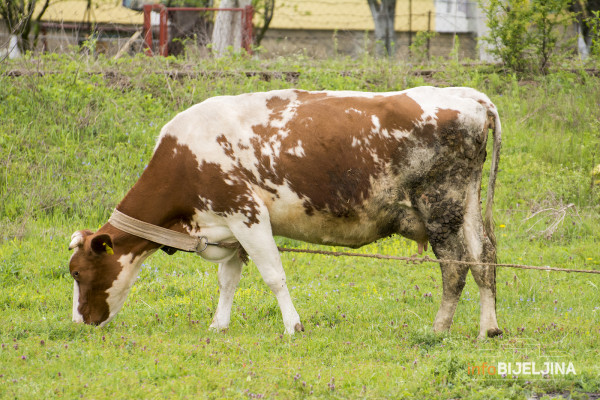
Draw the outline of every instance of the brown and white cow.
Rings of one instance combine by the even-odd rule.
[[[396,233],[416,241],[420,250],[429,242],[438,259],[496,262],[491,210],[500,149],[500,122],[497,110],[487,96],[470,88],[419,87],[399,92],[377,93],[286,90],[211,98],[179,114],[162,129],[152,159],[141,177],[117,207],[121,213],[148,223],[194,236],[204,235],[211,242],[239,242],[241,249],[210,246],[200,255],[219,264],[218,275],[220,297],[211,328],[222,329],[229,326],[233,296],[241,276],[242,262],[236,253],[245,250],[278,300],[287,334],[304,329],[292,302],[274,235],[320,244],[358,247]],[[73,233],[70,249],[75,249],[69,264],[74,281],[73,321],[104,326],[119,312],[145,258],[162,245],[127,233],[107,223],[96,232],[80,231]],[[481,291],[480,337],[500,335],[495,312],[495,267],[446,263],[441,265],[443,284],[442,303],[434,322],[434,331],[449,330],[469,268]],[[479,201],[488,130],[493,130],[493,154],[484,224]]]

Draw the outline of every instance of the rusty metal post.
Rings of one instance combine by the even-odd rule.
[[[254,8],[250,5],[243,8],[209,8],[187,7],[166,7],[162,4],[154,4],[150,5],[144,5],[144,40],[146,49],[145,52],[147,56],[154,56],[153,45],[153,38],[151,20],[151,12],[159,10],[159,48],[157,53],[162,56],[168,56],[168,15],[169,11],[217,11],[240,12],[242,21],[242,47],[250,54],[252,54],[253,32],[253,26],[252,24],[254,12]]]
[[[168,36],[168,26],[167,9],[163,4],[159,4],[160,13],[159,26],[159,54],[162,56],[168,56],[168,48],[167,44]]]
[[[242,39],[242,47],[244,47],[248,54],[252,54],[253,34],[253,23],[252,25],[254,10],[252,5],[247,5],[244,9],[242,13],[242,24],[243,28]]]
[[[144,31],[145,53],[148,56],[153,56],[152,44],[153,40],[152,34],[151,17],[151,13],[153,6],[151,5],[143,5],[144,21],[143,25]]]

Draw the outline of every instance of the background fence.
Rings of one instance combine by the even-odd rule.
[[[271,25],[262,43],[263,55],[277,56],[300,52],[316,57],[326,57],[338,53],[354,57],[372,51],[374,41],[373,32],[373,20],[366,0],[288,0],[277,5]],[[397,2],[395,20],[397,57],[408,57],[410,48],[418,32],[430,32],[435,34],[416,56],[448,56],[457,43],[455,34],[458,39],[460,57],[476,58],[477,32],[486,24],[474,1],[458,0],[405,0]],[[142,31],[143,14],[122,8],[131,14],[128,20],[120,19],[121,23],[99,20],[95,23],[88,20],[79,22],[62,20],[42,23],[42,36],[36,50],[57,52],[70,50],[74,46],[81,46],[86,43],[93,44],[93,51],[115,54],[136,31]],[[193,38],[198,48],[205,52],[205,45],[210,42],[216,11],[194,12],[170,12],[169,21],[169,54],[177,54],[182,51],[186,42]],[[130,52],[134,53],[144,51],[143,35],[131,45]],[[3,25],[0,29],[0,48],[8,44],[9,36]],[[157,13],[153,37],[159,37]],[[259,23],[261,16],[258,8],[254,17],[254,24]]]

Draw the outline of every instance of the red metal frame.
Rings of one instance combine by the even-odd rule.
[[[159,21],[159,49],[158,54],[162,56],[168,56],[168,50],[167,41],[168,39],[168,12],[173,11],[216,11],[241,12],[242,20],[242,47],[250,54],[252,54],[252,49],[253,27],[252,23],[254,11],[253,6],[247,6],[243,8],[206,8],[184,7],[170,7],[168,8],[161,4],[143,5],[144,19],[144,33],[145,51],[146,55],[151,56],[155,55],[152,49],[153,36],[151,22],[151,11],[159,11],[160,18]]]

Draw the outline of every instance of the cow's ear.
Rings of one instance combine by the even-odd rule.
[[[90,246],[93,251],[98,254],[103,254],[105,253],[110,255],[114,254],[113,248],[113,244],[112,240],[110,236],[106,234],[101,234],[94,237],[91,242]]]
[[[75,232],[74,232],[71,237],[71,241],[69,245],[69,250],[72,250],[78,247],[83,246],[86,237],[93,234],[94,233],[88,230],[80,230]]]

